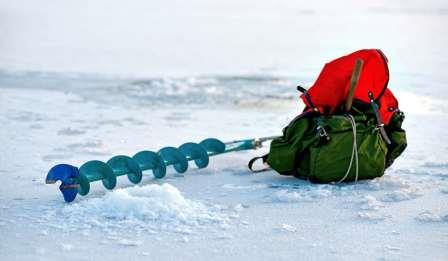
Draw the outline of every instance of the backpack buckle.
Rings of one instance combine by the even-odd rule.
[[[329,137],[328,133],[325,128],[321,117],[317,117],[315,120],[316,126],[317,135],[319,136],[321,142],[322,141],[327,142],[330,140],[330,135]]]
[[[317,133],[320,139],[326,141],[327,143],[330,139],[330,136],[328,134],[326,130],[323,126],[319,125],[318,125],[316,129],[317,131]]]
[[[374,129],[377,131],[381,129],[382,127],[383,129],[385,125],[383,124],[385,123],[380,123],[382,124],[376,124]]]

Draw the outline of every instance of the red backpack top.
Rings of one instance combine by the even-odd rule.
[[[354,95],[354,100],[360,101],[364,103],[370,103],[369,92],[371,92],[376,102],[379,103],[379,113],[385,125],[388,124],[393,114],[398,108],[398,102],[392,93],[387,87],[389,79],[389,72],[387,63],[387,59],[380,49],[363,49],[339,58],[327,63],[324,67],[315,83],[311,86],[307,92],[310,97],[313,104],[322,114],[331,114],[338,110],[345,101],[348,95],[350,85],[350,81],[356,59],[363,59],[363,65]],[[300,95],[307,107],[311,107],[304,95]]]

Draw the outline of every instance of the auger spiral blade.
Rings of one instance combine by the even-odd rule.
[[[79,185],[76,180],[79,175],[79,169],[71,165],[65,164],[58,164],[51,168],[47,175],[46,180],[46,184],[53,184],[57,182],[57,181],[61,181],[61,185],[59,186],[59,190],[60,190],[66,202],[70,202],[75,199],[78,192]]]
[[[188,142],[183,144],[177,148],[173,147],[164,147],[157,152],[149,151],[140,151],[131,157],[123,155],[114,156],[106,162],[96,160],[88,161],[78,168],[74,166],[66,164],[59,164],[51,168],[46,177],[46,184],[53,184],[61,180],[59,188],[66,202],[71,202],[76,198],[77,194],[84,196],[88,194],[90,190],[90,182],[101,181],[106,189],[111,190],[116,187],[118,176],[127,175],[129,181],[134,184],[142,182],[143,172],[147,170],[152,170],[153,176],[158,179],[163,178],[166,174],[166,168],[171,165],[179,173],[183,173],[187,171],[189,161],[194,161],[196,166],[200,169],[208,166],[209,162],[209,157],[220,154],[235,151],[255,149],[261,146],[261,142],[275,138],[276,137],[265,137],[265,138],[234,141],[225,143],[215,138],[209,138],[204,140],[199,143]]]

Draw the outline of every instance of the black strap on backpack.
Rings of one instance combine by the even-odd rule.
[[[297,85],[297,90],[303,93],[303,94],[309,105],[312,109],[313,111],[318,112],[319,112],[319,111],[312,101],[311,98],[308,93],[306,89],[299,85],[298,87]]]
[[[316,129],[319,136],[323,142],[327,142],[331,139],[330,138],[326,130],[322,124],[321,123],[320,117],[317,117],[316,120],[317,125],[317,129]],[[312,111],[318,113],[318,115],[320,115],[320,111],[319,110],[314,104],[311,99],[311,98],[306,89],[299,85],[297,88],[298,91],[302,92],[309,105],[312,109]]]
[[[251,171],[255,173],[259,172],[263,172],[271,169],[267,164],[267,159],[269,154],[265,154],[265,155],[257,157],[252,158],[248,163],[248,167]],[[258,159],[262,159],[262,163],[267,166],[266,167],[261,169],[255,170],[253,169],[253,165]]]
[[[369,91],[368,95],[370,99],[370,103],[373,110],[375,114],[375,116],[377,120],[377,128],[380,132],[381,135],[383,139],[387,145],[391,145],[391,141],[386,132],[384,126],[384,124],[380,115],[378,106],[375,101],[373,95],[373,93]]]

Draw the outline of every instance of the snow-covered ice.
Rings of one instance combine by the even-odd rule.
[[[446,58],[448,53],[447,8],[445,1],[408,2],[350,1],[343,5],[338,2],[262,1],[227,1],[220,3],[198,0],[189,2],[165,1],[157,3],[138,1],[125,6],[117,1],[0,1],[2,16],[0,50],[0,232],[0,260],[342,260],[448,260],[448,120]],[[253,175],[245,167],[251,157],[265,153],[267,148],[212,157],[208,168],[199,170],[192,166],[184,175],[177,175],[170,167],[165,179],[155,180],[150,171],[144,173],[143,181],[135,187],[124,177],[119,178],[117,189],[107,192],[99,182],[93,184],[88,197],[79,196],[71,205],[64,203],[56,185],[45,185],[44,177],[53,164],[67,163],[79,166],[85,161],[95,159],[105,161],[114,155],[131,155],[141,150],[154,150],[211,137],[227,140],[275,135],[302,109],[294,87],[299,83],[306,86],[313,82],[324,63],[330,59],[364,47],[379,47],[389,56],[391,75],[390,85],[406,115],[404,127],[407,131],[409,147],[382,178],[350,184],[318,184],[279,175],[271,171]]]
[[[172,169],[163,180],[153,180],[151,172],[145,172],[143,183],[133,187],[124,177],[119,179],[118,188],[109,192],[95,182],[88,197],[79,197],[71,204],[64,203],[56,186],[44,185],[45,174],[53,164],[64,162],[79,165],[90,159],[106,160],[114,154],[131,154],[144,149],[156,150],[165,145],[178,145],[188,141],[197,141],[213,135],[224,140],[274,134],[294,116],[297,106],[294,98],[283,98],[281,107],[268,102],[257,108],[224,102],[206,110],[201,104],[156,105],[133,105],[134,96],[123,98],[123,104],[116,104],[109,100],[101,101],[73,88],[62,92],[53,88],[24,88],[2,85],[0,120],[3,146],[0,169],[2,185],[0,197],[0,229],[7,240],[0,241],[0,257],[5,260],[52,259],[67,257],[68,252],[73,259],[96,259],[105,256],[109,259],[174,259],[181,253],[185,259],[287,259],[297,256],[313,259],[357,259],[367,255],[375,259],[418,259],[429,256],[441,259],[446,256],[447,228],[447,146],[437,146],[445,141],[443,115],[436,113],[418,114],[408,113],[405,125],[410,141],[408,150],[386,173],[384,177],[370,181],[361,181],[355,184],[331,185],[312,184],[302,180],[280,176],[272,172],[253,175],[246,169],[247,160],[265,151],[240,152],[212,158],[209,168],[198,170],[192,166],[185,175],[176,175]],[[103,89],[101,80],[94,91],[100,94],[119,95]],[[245,81],[245,88],[255,88],[260,82]],[[419,123],[428,119],[438,119],[426,128]],[[110,249],[116,249],[120,253],[108,254]],[[18,80],[23,76],[8,75]],[[33,81],[43,81],[38,75]],[[407,106],[405,99],[402,103],[405,111]]]
[[[438,214],[434,213],[431,211],[426,210],[418,214],[419,215],[415,218],[418,220],[424,222],[448,222],[448,215],[442,216],[441,216]]]

